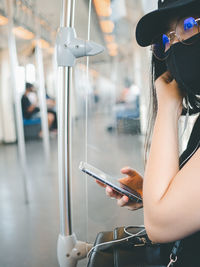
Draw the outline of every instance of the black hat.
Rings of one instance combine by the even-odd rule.
[[[143,46],[147,46],[151,44],[153,39],[154,38],[159,34],[165,31],[169,20],[169,17],[177,15],[178,17],[180,10],[186,11],[191,8],[196,6],[197,5],[200,7],[200,0],[158,0],[158,9],[152,12],[147,14],[141,18],[137,25],[136,30],[136,39],[139,45],[145,47]],[[200,13],[200,8],[199,10]]]

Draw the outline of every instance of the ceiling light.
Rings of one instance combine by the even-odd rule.
[[[102,20],[101,22],[100,20],[100,25],[103,32],[106,33],[112,33],[114,29],[114,23],[112,21],[108,20]]]
[[[35,40],[34,43],[36,47],[36,45],[37,43],[39,47],[45,49],[50,49],[50,43],[43,39],[37,39],[39,40]]]
[[[112,42],[114,42],[114,36],[112,35],[104,35],[105,41],[109,43]]]
[[[108,17],[112,14],[112,10],[110,6],[110,0],[93,0],[94,5],[96,10],[97,15],[99,16]]]
[[[107,44],[108,49],[111,50],[115,50],[119,47],[118,46],[117,44],[113,42],[114,43],[111,43]]]
[[[117,50],[110,50],[109,53],[110,57],[111,55],[112,57],[117,56],[118,52]]]
[[[14,27],[13,31],[16,36],[23,39],[28,40],[29,40],[33,39],[35,35],[30,31],[21,26],[17,26],[19,27]]]
[[[6,25],[8,22],[8,18],[4,17],[6,16],[0,15],[0,26]]]
[[[53,47],[49,47],[47,50],[48,53],[53,55],[55,51],[55,48]]]
[[[39,46],[42,48],[46,49],[50,48],[50,45],[48,41],[47,43],[47,41],[43,39],[39,39]]]

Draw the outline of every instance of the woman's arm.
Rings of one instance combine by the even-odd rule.
[[[199,158],[200,154],[199,150],[195,154],[188,162],[183,169],[179,171],[178,131],[178,120],[181,114],[182,108],[182,99],[176,82],[170,80],[169,73],[166,73],[156,80],[156,85],[158,104],[158,111],[153,134],[149,157],[146,168],[144,178],[143,196],[144,206],[144,220],[148,235],[155,242],[169,242],[183,237],[191,233],[200,229],[200,217],[194,209],[200,210],[200,193],[194,194],[197,192],[196,188],[200,188],[200,162]],[[191,201],[193,206],[191,209]],[[194,201],[198,198],[197,202]]]

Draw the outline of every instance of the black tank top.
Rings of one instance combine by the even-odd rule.
[[[179,253],[177,264],[175,264],[175,267],[200,267],[200,231],[199,231],[188,237],[182,240],[180,255]],[[199,115],[193,127],[187,146],[186,150],[184,151],[180,157],[179,164],[180,162],[180,168],[182,168],[192,156],[198,149],[200,146],[200,115]],[[193,205],[192,201],[190,205]],[[190,199],[187,200],[190,201]]]

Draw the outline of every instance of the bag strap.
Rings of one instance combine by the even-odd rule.
[[[166,266],[169,267],[173,267],[174,263],[176,262],[178,258],[178,254],[180,253],[181,247],[182,246],[180,246],[182,242],[180,241],[182,240],[177,240],[179,241],[176,241],[172,249],[170,256],[170,260],[168,265]]]

